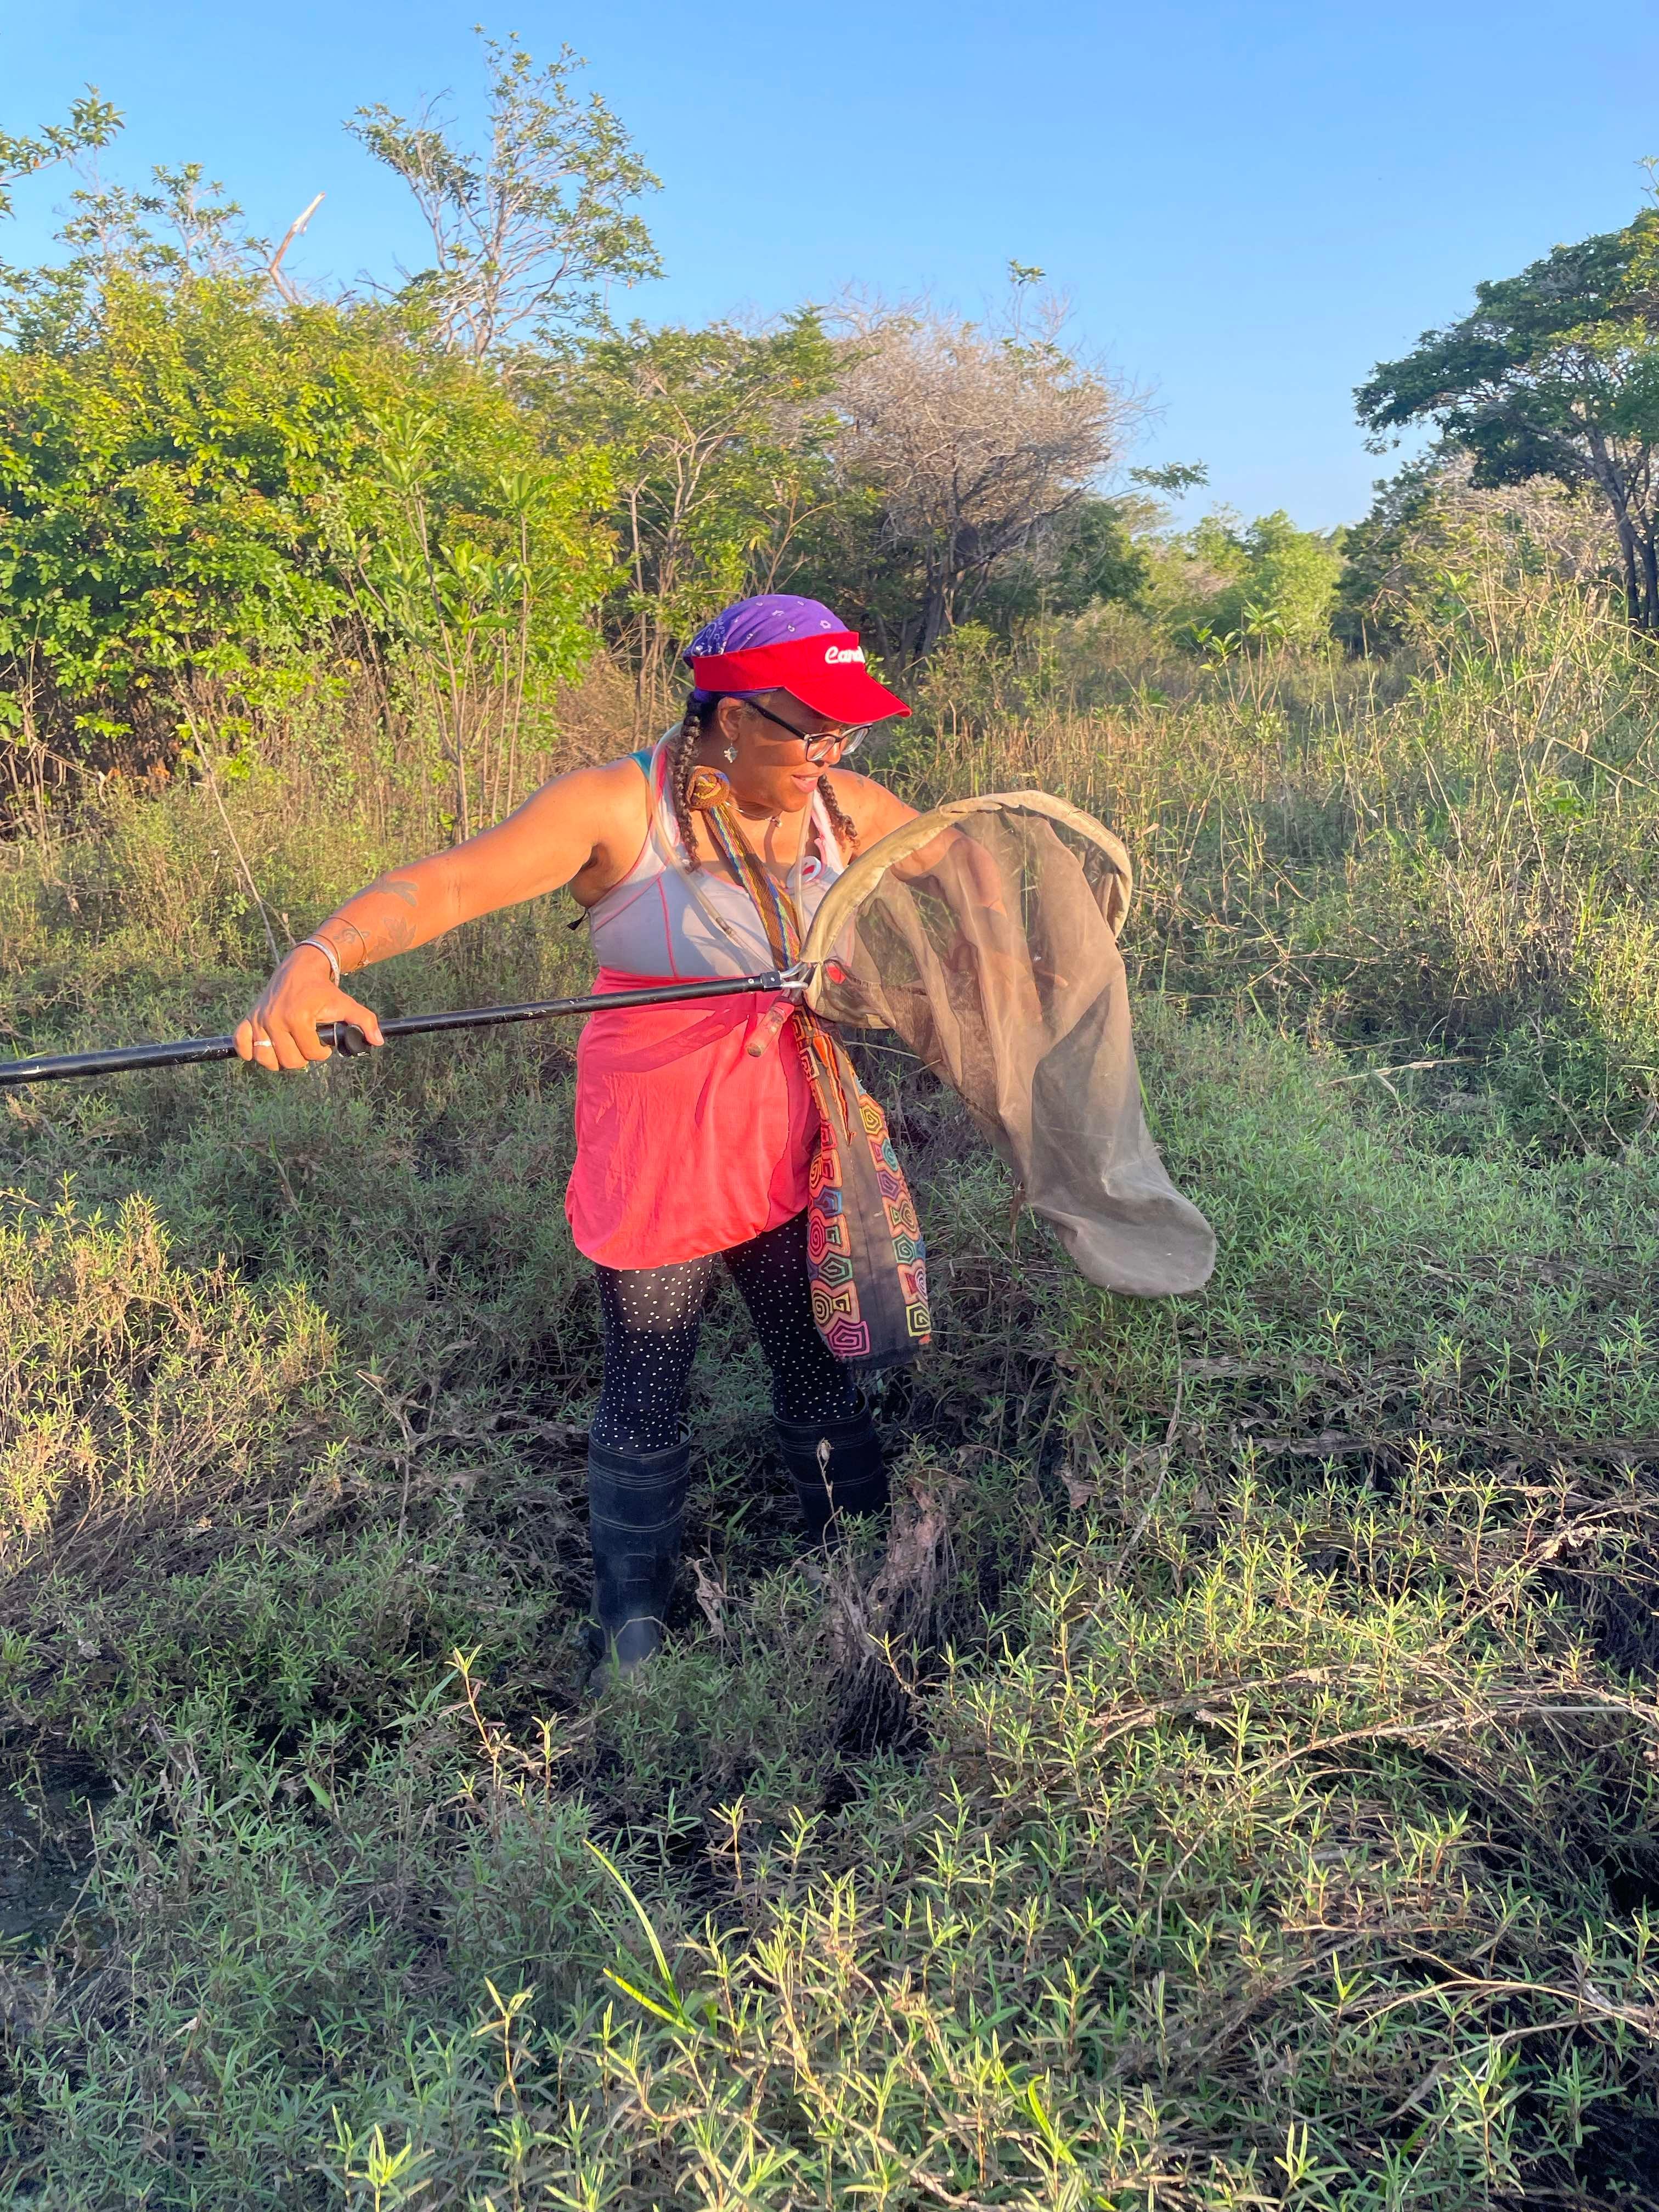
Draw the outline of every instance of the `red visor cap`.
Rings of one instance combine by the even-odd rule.
[[[753,693],[774,688],[787,690],[811,710],[850,726],[865,725],[894,715],[909,715],[908,705],[868,675],[856,632],[820,633],[730,653],[695,658],[691,663],[693,684],[698,690],[711,693]]]

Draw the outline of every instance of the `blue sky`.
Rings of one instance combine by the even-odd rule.
[[[1074,301],[1073,334],[1152,397],[1155,409],[1133,461],[1206,460],[1215,498],[1251,514],[1283,505],[1304,525],[1328,526],[1362,514],[1381,464],[1364,452],[1349,395],[1372,365],[1464,308],[1477,277],[1507,273],[1555,243],[1627,221],[1645,189],[1638,159],[1659,152],[1659,6],[1595,10],[1528,0],[1407,0],[1386,13],[1294,0],[1254,4],[993,5],[901,0],[779,12],[717,0],[694,9],[643,0],[524,1],[487,21],[543,54],[569,40],[665,185],[646,209],[669,273],[632,300],[653,320],[776,311],[855,283],[897,297],[922,291],[973,313],[999,293],[1009,257],[1041,264]],[[450,87],[464,118],[479,112],[476,11],[428,0],[289,0],[281,8],[191,0],[0,0],[0,127],[24,131],[54,115],[90,80],[128,116],[106,173],[137,181],[149,161],[199,159],[240,198],[256,228],[277,234],[316,190],[329,196],[292,265],[319,285],[422,259],[412,210],[339,127],[354,106],[377,99],[402,108]],[[0,251],[14,260],[46,252],[64,180],[28,184]]]

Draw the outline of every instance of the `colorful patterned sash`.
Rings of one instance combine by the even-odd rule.
[[[817,1113],[818,1128],[809,1173],[808,1258],[814,1322],[836,1357],[870,1371],[913,1359],[931,1338],[924,1245],[916,1214],[880,1105],[865,1091],[838,1034],[808,1009],[780,1001],[773,1018],[778,1027],[787,1022],[802,1060]],[[726,781],[714,771],[698,770],[687,794],[703,816],[717,850],[757,907],[778,968],[785,969],[799,959],[804,934],[795,902],[767,869],[747,837]]]

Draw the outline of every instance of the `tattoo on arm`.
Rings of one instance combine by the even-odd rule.
[[[375,933],[381,949],[378,957],[388,957],[418,945],[422,940],[421,932],[413,918],[392,914],[380,919]]]
[[[341,963],[343,972],[351,972],[368,963],[368,948],[362,932],[351,921],[341,920],[326,924],[325,932],[335,945]]]
[[[343,971],[349,972],[412,948],[433,933],[422,930],[419,918],[421,896],[417,885],[405,880],[382,878],[353,899],[323,927],[342,957]]]

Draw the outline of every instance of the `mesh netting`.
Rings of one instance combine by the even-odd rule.
[[[829,892],[811,929],[805,957],[818,964],[807,996],[819,1014],[848,1028],[890,1028],[964,1099],[976,1123],[1006,1159],[1032,1209],[1051,1223],[1084,1276],[1115,1291],[1153,1297],[1195,1290],[1210,1276],[1216,1247],[1208,1223],[1172,1185],[1145,1124],[1117,930],[1128,907],[1133,876],[1122,844],[1088,816],[1042,793],[1010,793],[952,802],[905,825],[859,858]]]

